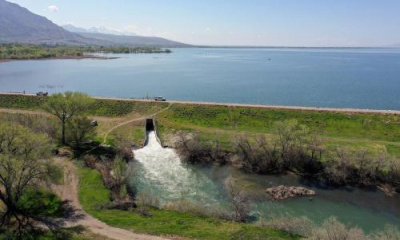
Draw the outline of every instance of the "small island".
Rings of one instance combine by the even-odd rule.
[[[307,196],[311,197],[316,195],[316,192],[312,190],[304,188],[305,187],[297,187],[291,186],[291,187],[280,185],[282,186],[272,187],[267,189],[266,192],[275,200],[282,200],[290,198]]]
[[[166,53],[172,53],[171,49],[164,49],[157,47],[133,47],[115,46],[111,47],[97,46],[87,46],[83,47],[73,46],[62,46],[58,45],[54,46],[42,45],[14,44],[2,44],[0,47],[0,63],[12,60],[23,60],[46,59],[84,59],[88,58],[97,59],[115,59],[115,57],[106,57],[93,55],[96,53],[128,54],[143,54]]]

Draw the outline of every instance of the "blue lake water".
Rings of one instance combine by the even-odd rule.
[[[44,91],[52,92],[69,90],[86,92],[94,96],[139,98],[162,95],[169,99],[180,100],[260,104],[332,107],[341,107],[400,110],[400,49],[230,49],[191,48],[187,49],[173,49],[174,53],[168,54],[106,55],[121,57],[114,60],[61,60],[15,61],[0,64],[0,91],[25,91],[29,92]]]

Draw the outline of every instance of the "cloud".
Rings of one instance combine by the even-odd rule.
[[[51,12],[58,12],[59,10],[59,8],[58,7],[54,5],[51,5],[47,7],[47,10]]]
[[[212,29],[209,27],[208,27],[204,30],[209,31]]]

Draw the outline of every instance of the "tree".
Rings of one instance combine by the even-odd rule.
[[[280,122],[276,123],[275,128],[275,134],[277,138],[278,139],[276,139],[280,146],[282,155],[290,151],[295,147],[300,146],[305,143],[307,137],[309,132],[308,128],[305,125],[299,124],[297,120],[287,120]]]
[[[60,120],[61,124],[61,143],[66,145],[65,136],[66,128],[66,124],[77,116],[81,115],[87,111],[91,105],[93,101],[89,96],[83,93],[77,92],[65,92],[64,94],[60,93],[52,95],[44,105],[44,109],[51,114],[55,116]]]
[[[249,199],[245,196],[234,181],[230,178],[227,179],[226,186],[228,195],[232,210],[233,210],[233,215],[232,217],[233,221],[238,222],[244,222],[249,219],[250,213],[250,203]]]
[[[7,230],[11,230],[15,233],[21,234],[23,232],[34,228],[33,222],[40,222],[46,224],[50,223],[44,219],[44,209],[39,209],[33,210],[21,202],[26,198],[28,191],[35,192],[46,184],[54,181],[58,177],[59,169],[55,167],[49,159],[50,147],[50,143],[48,137],[42,134],[36,134],[24,127],[14,124],[8,124],[0,123],[0,200],[5,207],[3,212],[0,213],[0,228],[6,227]],[[17,234],[17,238],[22,237]]]
[[[120,200],[120,199],[123,194],[123,187],[126,187],[126,185],[129,175],[129,168],[125,161],[122,158],[118,157],[114,160],[112,167],[112,176],[114,180],[113,182],[114,182],[112,189],[111,187],[111,192],[113,196],[112,198],[115,200]]]
[[[84,116],[80,116],[72,120],[67,124],[68,128],[67,135],[67,139],[69,139],[76,149],[79,150],[83,144],[95,135],[95,128],[96,127],[92,126],[91,120]]]

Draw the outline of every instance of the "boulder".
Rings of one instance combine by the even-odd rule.
[[[312,196],[316,195],[316,192],[312,190],[304,188],[304,187],[289,186],[285,186],[281,185],[282,186],[272,187],[267,189],[266,192],[275,200],[283,200],[289,198],[297,197]]]

